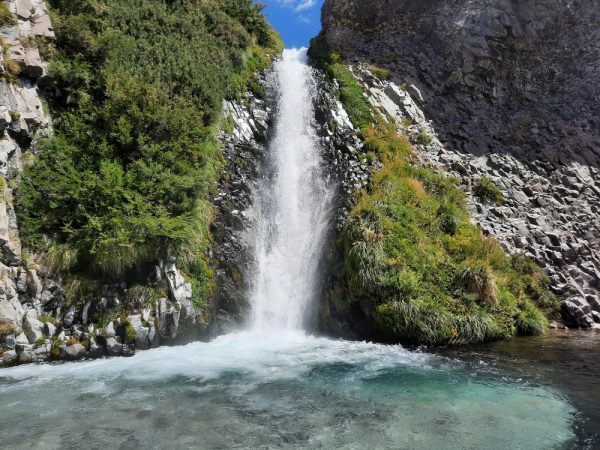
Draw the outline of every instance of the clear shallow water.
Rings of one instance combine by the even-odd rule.
[[[55,365],[20,366],[0,372],[0,441],[5,448],[85,448],[337,448],[360,449],[391,448],[431,449],[464,448],[513,449],[560,448],[573,437],[571,421],[574,410],[559,394],[547,388],[510,378],[473,364],[463,364],[444,357],[410,352],[400,347],[315,338],[299,332],[280,333],[275,335],[246,332],[219,337],[214,342],[140,352],[135,357]]]

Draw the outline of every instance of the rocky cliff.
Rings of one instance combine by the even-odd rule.
[[[565,299],[564,318],[572,326],[591,327],[600,322],[600,222],[597,217],[600,206],[600,126],[597,119],[600,112],[600,88],[597,82],[600,64],[600,1],[593,1],[429,0],[326,0],[323,10],[323,34],[330,46],[350,62],[372,63],[390,69],[394,81],[406,88],[424,111],[445,146],[426,145],[421,155],[427,164],[443,168],[460,177],[467,192],[474,218],[511,252],[522,251],[536,259],[551,275],[553,289]],[[505,204],[489,206],[473,193],[473,184],[482,177],[490,178],[502,189]]]

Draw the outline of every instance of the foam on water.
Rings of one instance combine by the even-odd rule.
[[[181,448],[417,448],[550,448],[561,445],[572,438],[571,421],[573,410],[556,392],[436,356],[406,351],[402,347],[319,338],[299,332],[276,333],[241,332],[220,337],[211,342],[139,352],[133,357],[54,365],[20,366],[0,372],[0,399],[5,407],[0,409],[0,440],[6,448],[29,448],[34,442],[41,448],[66,448],[91,442],[90,448]]]

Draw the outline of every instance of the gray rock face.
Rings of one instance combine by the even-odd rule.
[[[224,102],[224,115],[232,122],[233,128],[229,133],[223,131],[220,137],[224,144],[223,152],[226,163],[224,171],[227,175],[218,183],[218,194],[212,199],[217,214],[212,226],[213,245],[211,257],[215,264],[215,272],[217,285],[210,303],[212,324],[216,332],[225,332],[238,326],[248,314],[249,308],[247,296],[250,285],[247,275],[252,263],[252,256],[245,242],[245,234],[250,226],[248,216],[244,213],[252,204],[252,187],[260,176],[267,152],[267,144],[271,127],[276,99],[270,84],[274,83],[273,74],[269,72],[261,75],[261,84],[265,87],[266,97],[261,99],[247,92],[245,102],[238,101]]]
[[[474,218],[510,251],[522,251],[537,260],[550,274],[554,290],[566,299],[564,317],[568,325],[580,327],[597,326],[592,311],[600,311],[593,301],[599,294],[600,280],[600,126],[596,118],[600,115],[600,86],[597,82],[600,66],[600,1],[460,0],[453,2],[402,0],[326,0],[323,12],[324,35],[331,46],[353,62],[369,62],[391,69],[394,81],[409,87],[401,90],[424,115],[420,117],[414,108],[403,105],[403,95],[384,83],[374,87],[382,106],[394,106],[415,123],[415,131],[424,130],[440,138],[420,148],[422,162],[443,169],[460,178],[468,194],[475,179],[490,177],[503,191],[507,203],[501,206],[490,206],[469,194],[469,201]],[[370,83],[365,71],[360,70],[365,85]]]

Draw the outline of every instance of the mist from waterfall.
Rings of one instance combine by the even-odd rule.
[[[255,258],[254,283],[249,297],[252,308],[251,327],[256,330],[301,330],[306,322],[319,288],[319,261],[328,229],[334,190],[324,175],[318,139],[315,130],[313,103],[316,87],[311,68],[307,63],[307,49],[291,49],[285,51],[282,59],[275,63],[275,73],[279,94],[274,135],[270,145],[267,166],[267,173],[254,194],[255,205],[251,212],[253,226],[250,233],[254,240]]]

